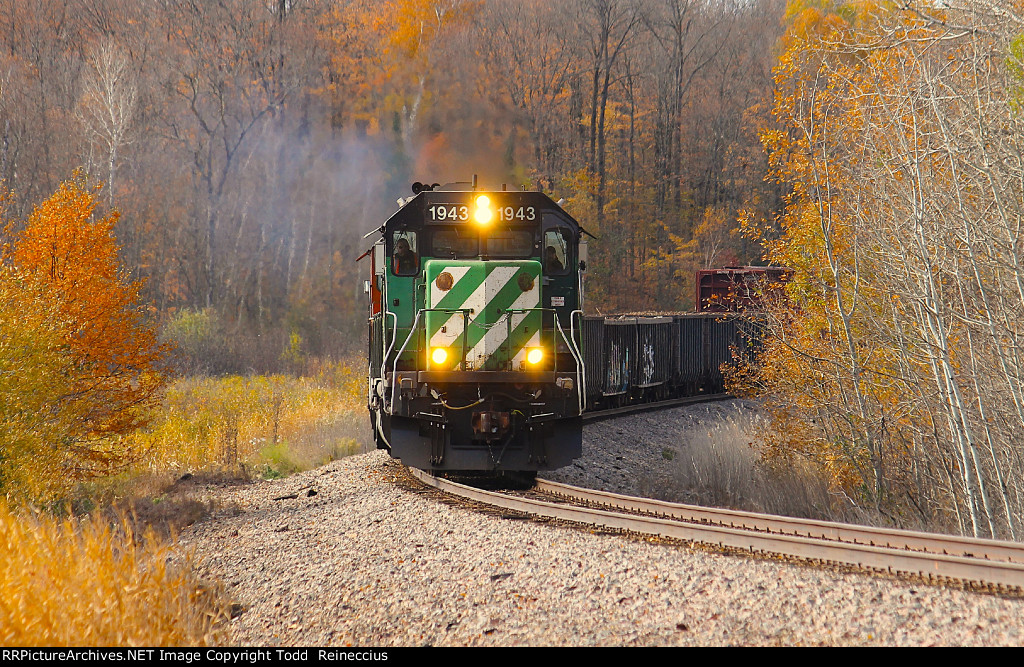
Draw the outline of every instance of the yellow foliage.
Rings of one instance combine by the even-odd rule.
[[[335,123],[342,124],[350,118],[356,120],[369,135],[378,131],[383,119],[374,116],[382,111],[397,111],[410,103],[418,84],[418,79],[435,67],[430,61],[432,47],[451,28],[470,25],[482,5],[478,0],[356,0],[348,3],[337,4],[324,13],[321,28],[318,32],[330,57],[330,84],[315,92],[329,94],[335,109]]]
[[[39,515],[16,513],[0,502],[0,645],[7,647],[70,646],[170,646],[215,644],[226,640],[226,604],[216,591],[202,585],[193,574],[187,559],[149,535],[138,539],[126,521],[115,530],[99,519],[61,521]]]
[[[794,277],[786,286],[788,303],[769,314],[777,336],[768,342],[759,358],[753,382],[766,397],[775,422],[765,452],[769,459],[785,460],[795,455],[815,461],[830,470],[835,483],[876,499],[884,490],[883,474],[895,478],[909,469],[904,448],[893,446],[905,426],[927,432],[929,416],[910,407],[916,393],[903,372],[909,361],[885,335],[894,314],[882,253],[865,240],[862,225],[872,206],[889,205],[866,198],[861,167],[878,156],[869,150],[915,124],[894,124],[892,101],[905,100],[896,73],[913,69],[913,55],[899,38],[922,37],[930,29],[923,19],[908,18],[879,28],[878,21],[895,10],[879,2],[833,3],[793,0],[788,9],[789,28],[775,73],[776,91],[774,114],[782,127],[762,133],[774,177],[792,187],[782,223],[782,236],[765,240],[766,256],[772,263],[794,268]],[[900,25],[890,48],[871,47],[894,23]]]
[[[478,0],[391,0],[387,5],[393,22],[389,41],[392,47],[406,58],[414,59],[421,55],[422,48],[438,37],[447,26],[470,23],[483,3]]]
[[[8,267],[0,266],[0,358],[0,492],[9,497],[45,501],[68,489],[71,462],[69,450],[64,446],[83,412],[79,402],[74,400],[71,359],[67,354],[58,313],[42,294],[28,286]]]
[[[176,380],[168,389],[161,407],[153,412],[150,426],[125,437],[125,446],[149,452],[144,464],[151,471],[220,468],[259,464],[261,451],[280,444],[305,466],[319,465],[337,456],[356,452],[352,424],[362,425],[362,419],[354,418],[364,410],[365,374],[352,365],[341,364],[322,367],[315,378],[275,376],[209,378],[201,377]]]
[[[27,281],[31,281],[56,308],[67,348],[74,361],[76,390],[88,392],[88,408],[80,425],[83,434],[93,438],[128,431],[137,426],[139,415],[137,407],[147,404],[165,381],[157,366],[167,350],[157,343],[154,328],[146,322],[140,302],[141,283],[133,281],[119,265],[113,229],[119,216],[115,211],[101,218],[96,215],[96,195],[77,177],[60,185],[55,193],[32,212],[21,232],[17,234],[8,258],[12,267]]]

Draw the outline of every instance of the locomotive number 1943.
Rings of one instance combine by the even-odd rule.
[[[470,207],[462,204],[435,204],[427,208],[428,220],[432,222],[453,222],[468,221],[470,217]],[[497,208],[498,217],[501,222],[528,221],[535,221],[537,217],[535,206],[524,206],[518,207],[506,206]]]
[[[465,221],[469,219],[469,207],[465,205],[455,205],[440,204],[430,206],[427,210],[430,221],[438,222],[447,221]]]

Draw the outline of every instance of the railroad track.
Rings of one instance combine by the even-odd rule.
[[[645,403],[640,403],[602,410],[584,413],[582,419],[584,423],[594,422],[635,413],[648,412],[694,404],[727,400],[735,397],[726,393],[717,393],[715,394],[703,394],[695,396]]]
[[[939,582],[952,580],[998,592],[1020,594],[1024,591],[1024,544],[859,526],[663,502],[579,488],[540,479],[534,490],[554,497],[558,502],[477,489],[410,468],[409,472],[425,484],[467,500],[536,517],[747,551],[920,577]]]

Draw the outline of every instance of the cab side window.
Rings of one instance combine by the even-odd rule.
[[[544,236],[542,261],[545,275],[566,275],[569,270],[569,240],[570,234],[569,230],[558,228],[545,230]]]
[[[391,260],[392,270],[395,275],[406,276],[416,275],[419,270],[419,259],[416,232],[400,230],[393,233],[392,244],[392,256]]]

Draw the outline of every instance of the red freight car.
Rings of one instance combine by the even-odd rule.
[[[738,312],[761,309],[763,293],[787,281],[792,274],[792,270],[784,267],[758,266],[743,266],[717,269],[697,270],[696,275],[696,311],[701,312]]]

